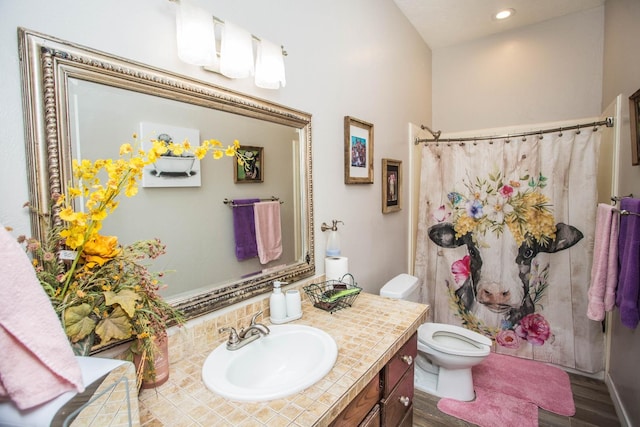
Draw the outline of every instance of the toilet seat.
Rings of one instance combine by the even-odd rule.
[[[440,352],[454,355],[483,357],[490,353],[492,342],[489,338],[478,333],[458,326],[438,323],[426,323],[418,327],[418,336],[419,346],[422,344]]]

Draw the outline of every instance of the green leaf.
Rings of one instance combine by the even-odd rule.
[[[132,332],[131,319],[120,306],[116,306],[109,316],[103,318],[98,324],[95,329],[96,333],[100,338],[102,343],[107,343],[114,339],[126,339],[132,336]]]
[[[124,289],[116,293],[112,291],[108,291],[104,292],[105,300],[105,305],[111,306],[117,304],[124,310],[129,317],[133,317],[135,313],[136,302],[140,300],[141,296],[133,290],[129,289]]]
[[[92,307],[88,304],[84,303],[79,305],[70,307],[64,311],[64,318],[65,330],[67,334],[74,343],[82,339],[91,333],[95,329],[96,322],[88,316],[92,313]]]

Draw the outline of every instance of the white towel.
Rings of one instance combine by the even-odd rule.
[[[269,262],[277,259],[281,256],[282,252],[281,221],[280,214],[280,201],[270,201],[266,202],[254,203],[254,211],[256,238],[259,259],[261,264],[265,264]]]
[[[48,297],[39,282],[29,259],[23,249],[0,223],[0,350],[0,398],[9,397],[19,409],[27,409],[49,401],[68,391],[84,391],[81,371],[59,319],[54,310]]]
[[[592,267],[591,274],[591,282],[588,292],[588,302],[587,315],[589,319],[597,321],[603,320],[605,316],[605,311],[610,311],[614,309],[618,275],[618,246],[619,224],[619,215],[612,205],[604,204],[599,204],[597,208],[597,214]]]

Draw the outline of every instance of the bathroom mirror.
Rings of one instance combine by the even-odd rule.
[[[21,28],[19,34],[30,203],[41,212],[49,212],[51,194],[64,194],[71,177],[71,165],[74,158],[96,159],[117,157],[120,144],[134,141],[134,134],[143,143],[150,136],[155,138],[164,133],[172,135],[181,142],[186,135],[193,145],[193,140],[217,139],[227,146],[237,139],[241,145],[258,149],[260,154],[260,179],[238,178],[235,159],[228,157],[218,160],[207,157],[183,176],[160,180],[158,170],[146,172],[136,197],[121,199],[118,210],[105,221],[101,234],[116,235],[122,244],[158,237],[167,247],[167,253],[153,262],[152,269],[173,271],[165,276],[168,287],[162,291],[164,297],[191,318],[216,310],[270,290],[273,280],[292,282],[315,274],[311,161],[311,115],[303,112]],[[231,199],[280,200],[283,254],[277,259],[263,264],[255,257],[239,261],[236,256],[234,233],[234,208]],[[42,237],[43,228],[37,215],[31,214],[33,236]]]

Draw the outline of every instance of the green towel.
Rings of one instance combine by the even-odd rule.
[[[360,293],[360,288],[352,288],[350,289],[346,289],[335,291],[331,291],[331,293],[327,292],[324,293],[321,299],[325,302],[334,302],[343,297]]]

